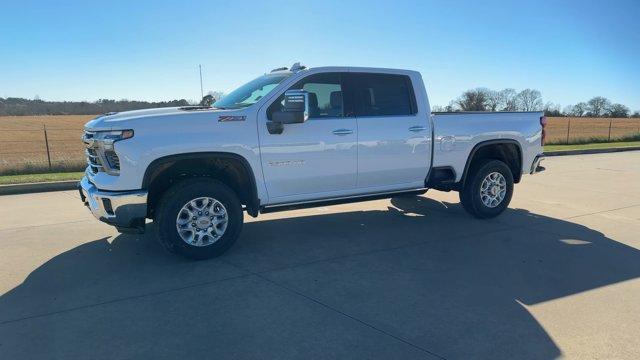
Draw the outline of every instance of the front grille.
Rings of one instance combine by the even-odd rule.
[[[89,165],[91,172],[95,174],[96,173],[100,171],[104,171],[103,167],[96,149],[90,148],[85,149],[85,154],[87,158],[87,164]]]
[[[120,168],[119,158],[116,153],[112,150],[105,151],[101,145],[100,140],[96,138],[96,134],[86,130],[82,138],[86,146],[85,153],[88,166],[91,173],[96,174],[100,172],[106,172],[112,175],[119,173]]]
[[[85,152],[86,160],[88,165],[91,172],[95,174],[101,171],[104,171],[97,149],[97,145],[94,140],[95,133],[89,131],[85,131],[83,135],[82,139],[86,147]]]

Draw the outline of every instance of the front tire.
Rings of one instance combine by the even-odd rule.
[[[503,162],[498,160],[488,159],[470,169],[471,171],[466,180],[463,188],[459,194],[461,202],[466,211],[475,217],[483,219],[496,217],[506,210],[512,197],[514,184],[513,177],[510,168]]]
[[[216,180],[205,178],[194,178],[179,182],[168,190],[161,199],[158,210],[157,218],[159,239],[163,246],[171,252],[193,259],[208,259],[221,255],[233,245],[239,236],[243,223],[243,211],[239,200],[234,191],[224,184]]]

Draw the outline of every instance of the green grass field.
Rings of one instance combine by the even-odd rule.
[[[62,173],[54,173],[36,174],[16,175],[12,175],[0,176],[0,185],[28,183],[51,182],[57,181],[74,180],[80,180],[84,173],[85,172],[66,172]]]
[[[629,147],[633,147],[640,146],[640,141],[629,141],[625,142],[598,143],[579,144],[559,145],[544,145],[544,151],[562,151],[575,150],[598,149],[620,148]]]

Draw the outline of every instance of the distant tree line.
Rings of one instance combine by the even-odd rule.
[[[546,116],[603,117],[633,117],[640,118],[640,113],[637,111],[632,114],[627,106],[617,103],[613,103],[606,98],[599,96],[594,97],[586,102],[581,102],[574,105],[570,105],[561,110],[561,105],[548,102],[544,104],[540,90],[526,89],[519,91],[509,88],[501,90],[494,90],[486,88],[474,88],[466,91],[446,106],[434,106],[432,111],[439,112],[482,111],[544,111]]]
[[[101,99],[95,102],[77,101],[44,101],[39,99],[9,98],[0,98],[0,116],[46,115],[77,115],[96,114],[161,107],[177,107],[191,105],[186,99],[156,102]]]

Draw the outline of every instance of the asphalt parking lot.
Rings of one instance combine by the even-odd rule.
[[[509,210],[500,218],[482,222],[464,214],[456,194],[431,191],[421,196],[269,214],[253,219],[248,216],[240,241],[224,257],[194,263],[165,253],[153,238],[153,225],[145,235],[122,235],[91,217],[74,191],[0,196],[0,359],[42,358],[243,358],[369,358],[392,359],[427,358],[640,358],[640,152],[623,153],[556,157],[545,160],[546,173],[525,177],[517,187]]]

